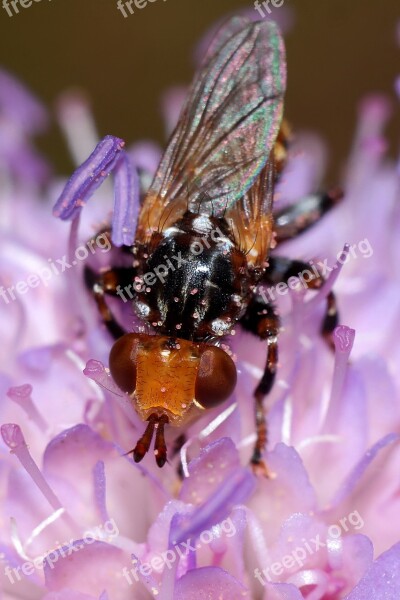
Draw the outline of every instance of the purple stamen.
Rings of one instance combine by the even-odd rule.
[[[59,499],[50,487],[30,454],[21,429],[18,424],[8,423],[2,425],[0,430],[4,443],[10,448],[10,452],[16,456],[33,481],[45,497],[54,510],[65,510]],[[64,512],[63,516],[71,527],[76,527],[71,517]]]
[[[91,359],[87,363],[85,368],[83,371],[84,375],[95,382],[102,387],[111,392],[122,410],[128,418],[131,423],[136,427],[138,423],[138,418],[129,401],[129,396],[121,391],[116,385],[110,375],[105,368],[103,364],[99,361]]]
[[[119,396],[123,395],[122,391],[116,385],[104,366],[101,362],[93,359],[92,359],[87,362],[85,369],[83,371],[84,375],[112,393]]]
[[[343,325],[337,327],[334,331],[333,336],[333,340],[335,348],[335,361],[333,379],[328,409],[325,420],[324,430],[331,429],[332,425],[335,421],[335,417],[339,403],[343,393],[349,358],[353,345],[355,337],[355,330]]]
[[[138,173],[132,164],[127,154],[123,151],[115,170],[115,195],[112,228],[112,242],[118,247],[125,245],[129,246],[133,244],[136,228],[137,217],[139,210],[140,185]]]
[[[89,157],[74,173],[67,183],[60,197],[56,203],[53,210],[53,215],[64,220],[70,220],[76,217],[79,213],[84,205],[112,171],[120,158],[120,154],[125,143],[123,140],[110,135],[108,135],[97,145],[94,151]]]
[[[25,384],[20,386],[12,387],[7,391],[7,396],[22,408],[27,415],[38,427],[44,433],[48,428],[47,423],[34,404],[31,397],[32,391],[32,386],[29,384]]]

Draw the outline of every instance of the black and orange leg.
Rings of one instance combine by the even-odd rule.
[[[132,268],[114,268],[101,273],[97,273],[86,265],[84,275],[86,286],[92,293],[101,317],[107,329],[113,338],[117,339],[126,333],[118,322],[108,306],[106,300],[106,295],[115,296],[120,296],[122,290],[127,289],[131,289],[135,273]]]
[[[293,204],[273,213],[275,226],[276,240],[279,243],[289,240],[306,231],[316,223],[343,198],[343,192],[338,188],[334,188],[327,193],[312,194],[298,201]],[[279,179],[286,165],[287,161],[288,150],[292,136],[291,128],[287,120],[283,118],[273,151],[276,178]]]
[[[276,235],[276,241],[278,244],[292,239],[306,231],[314,225],[329,211],[339,203],[343,196],[343,192],[339,189],[332,189],[330,192],[321,194],[314,194],[301,199],[301,200],[278,211],[274,212],[273,216],[274,220],[274,228]]]
[[[256,433],[257,437],[251,462],[255,470],[268,476],[269,472],[262,458],[268,439],[268,431],[263,402],[265,397],[270,393],[274,382],[278,363],[278,337],[280,324],[279,318],[273,305],[265,299],[265,295],[256,292],[240,322],[244,329],[267,341],[267,358],[263,375],[254,393],[255,405]],[[270,286],[274,286],[282,282],[287,283],[290,277],[297,277],[306,270],[315,276],[305,283],[309,289],[316,290],[320,289],[324,282],[324,278],[320,275],[316,275],[308,263],[279,257],[271,257],[268,269],[260,283]],[[326,313],[321,326],[321,333],[331,349],[334,349],[332,334],[338,323],[338,314],[335,296],[332,291],[328,293]]]
[[[269,266],[266,271],[262,282],[269,286],[274,286],[282,282],[287,283],[291,277],[299,278],[299,274],[308,272],[307,279],[302,279],[309,290],[317,290],[321,288],[325,281],[324,277],[314,271],[315,267],[306,262],[275,256],[269,258]],[[332,335],[334,330],[338,324],[339,318],[338,309],[336,299],[334,292],[330,291],[327,296],[326,303],[326,311],[322,322],[320,331],[322,336],[330,348],[334,351],[334,347]]]
[[[267,423],[264,404],[264,399],[271,391],[275,378],[278,361],[278,337],[280,324],[278,316],[273,305],[267,302],[260,296],[256,294],[251,301],[247,310],[241,321],[243,328],[248,331],[267,342],[267,354],[266,363],[262,377],[254,392],[255,406],[256,440],[251,461],[252,466],[255,472],[260,473],[266,476],[270,475],[266,464],[263,459],[263,453],[267,445],[268,437]]]

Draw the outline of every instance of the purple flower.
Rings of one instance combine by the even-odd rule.
[[[110,136],[98,141],[87,105],[78,97],[67,97],[60,103],[59,117],[74,156],[83,163],[67,183],[49,179],[43,195],[39,190],[44,178],[30,138],[47,120],[44,110],[15,80],[1,73],[0,130],[4,139],[0,149],[1,241],[0,331],[2,336],[0,482],[2,577],[5,598],[60,600],[120,599],[205,600],[209,598],[284,600],[394,599],[400,596],[399,496],[400,439],[399,372],[400,346],[397,333],[399,316],[398,165],[388,158],[382,131],[390,115],[386,99],[372,96],[362,104],[344,181],[346,197],[317,227],[284,248],[285,254],[324,264],[329,283],[315,295],[292,292],[280,301],[283,318],[278,379],[270,398],[268,464],[274,475],[271,479],[256,479],[247,467],[254,436],[252,393],[265,359],[265,345],[238,331],[229,343],[236,356],[239,378],[235,395],[222,410],[213,410],[188,429],[188,441],[176,457],[160,471],[151,461],[136,464],[126,453],[143,428],[125,395],[114,384],[106,367],[110,343],[82,283],[83,260],[77,260],[76,249],[111,221],[116,246],[132,241],[140,194],[149,186],[159,160],[159,148],[150,142],[139,142],[125,151],[121,140]],[[277,195],[281,206],[319,188],[324,172],[322,140],[306,134],[295,141]],[[335,355],[328,351],[318,333],[326,295],[334,280],[343,324],[335,331]],[[181,89],[166,97],[167,129],[172,130],[182,99]],[[100,269],[116,258],[104,243],[84,258]],[[55,210],[70,226],[50,215],[55,197],[60,197]],[[105,179],[114,173],[114,192]],[[119,316],[132,326],[129,311]],[[176,472],[181,466],[183,483]]]

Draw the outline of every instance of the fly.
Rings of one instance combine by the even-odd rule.
[[[270,21],[251,22],[236,16],[226,23],[216,35],[192,84],[175,130],[141,206],[133,245],[122,249],[131,254],[131,266],[112,268],[100,274],[86,270],[86,282],[92,289],[101,315],[108,329],[116,340],[111,350],[109,364],[112,377],[121,389],[129,395],[135,409],[147,426],[133,450],[134,461],[141,461],[150,448],[154,437],[154,451],[157,464],[161,468],[167,460],[164,428],[183,426],[224,402],[233,393],[237,378],[235,363],[220,344],[238,324],[266,342],[267,358],[264,373],[254,393],[257,437],[251,461],[254,468],[267,474],[263,459],[267,438],[263,400],[272,387],[277,367],[279,320],[275,307],[259,293],[259,286],[275,284],[299,272],[299,262],[268,255],[272,240],[292,237],[316,221],[337,200],[334,195],[321,195],[280,212],[274,228],[273,205],[274,184],[284,164],[288,134],[286,124],[282,120],[286,73],[284,44],[276,24]],[[146,333],[127,333],[115,319],[105,300],[106,295],[120,296],[127,288],[136,314],[148,328]],[[337,321],[334,297],[330,293],[323,333],[329,336]],[[321,287],[322,279],[310,281],[310,288]]]

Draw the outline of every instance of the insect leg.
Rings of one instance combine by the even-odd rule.
[[[299,278],[300,274],[308,273],[307,280],[303,277],[301,282],[304,282],[308,289],[317,290],[321,288],[325,281],[323,276],[316,273],[311,265],[306,262],[275,256],[269,258],[269,266],[265,273],[263,281],[268,285],[275,285],[281,282],[287,283],[291,277]],[[332,336],[334,330],[338,324],[339,316],[335,294],[331,290],[327,296],[327,302],[325,315],[321,327],[321,334],[331,349],[334,350],[334,346]]]
[[[101,273],[97,273],[86,265],[84,273],[85,284],[92,293],[102,319],[112,337],[116,340],[127,332],[118,323],[108,306],[105,299],[105,295],[118,296],[120,288],[125,288],[132,283],[134,275],[132,268],[114,268]]]
[[[342,199],[343,195],[342,191],[338,189],[334,189],[327,193],[311,195],[303,198],[294,204],[288,206],[278,211],[274,212],[274,228],[276,235],[276,241],[278,244],[293,238],[307,230],[317,222]]]
[[[267,425],[263,403],[264,398],[268,395],[272,388],[275,378],[278,360],[278,336],[280,324],[278,316],[273,305],[264,301],[261,296],[255,295],[241,320],[241,324],[244,328],[267,342],[267,354],[266,363],[262,377],[254,392],[255,404],[255,411],[256,431],[257,437],[251,461],[254,470],[268,476],[269,474],[268,469],[262,458],[263,452],[266,448],[268,436]]]

